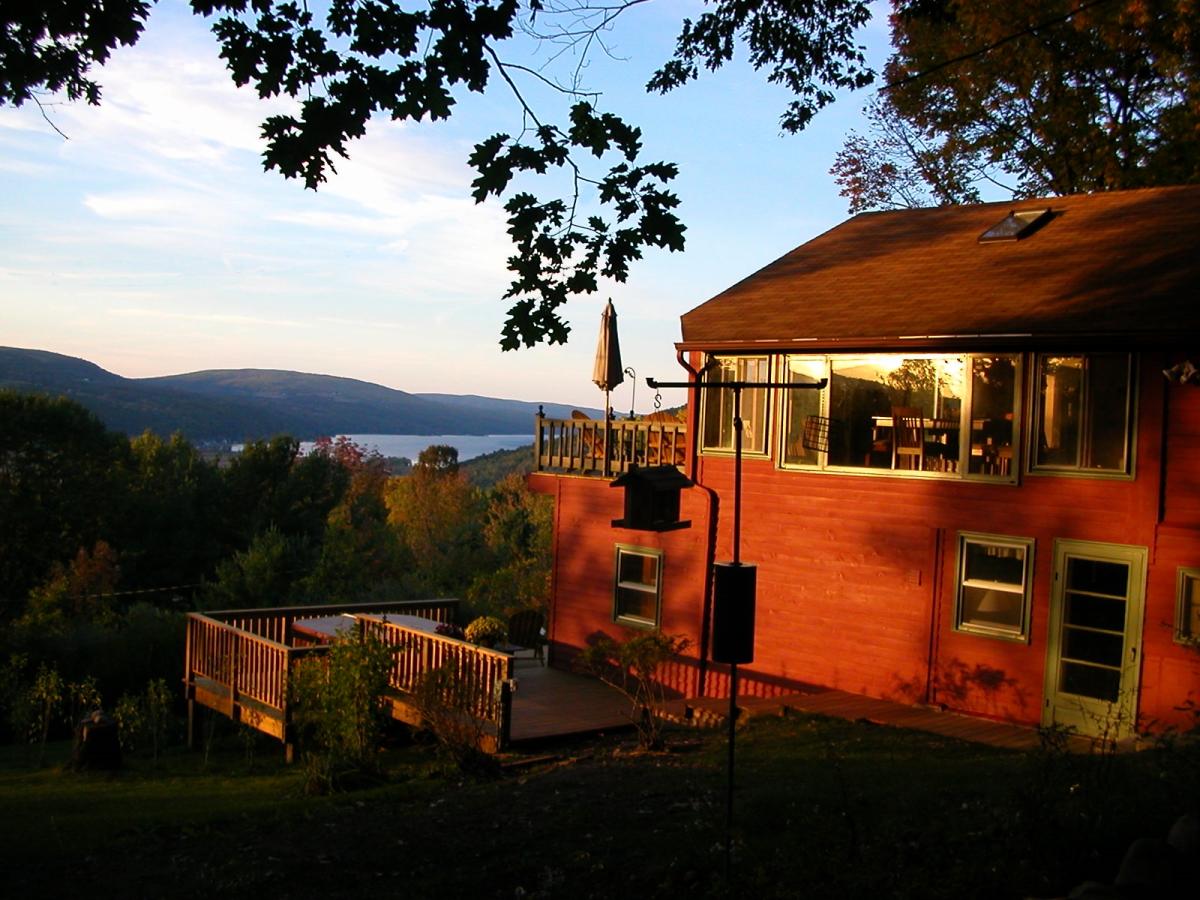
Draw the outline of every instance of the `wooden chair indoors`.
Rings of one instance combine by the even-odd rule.
[[[541,611],[534,609],[525,609],[514,614],[509,618],[508,627],[508,639],[509,643],[519,648],[532,650],[534,659],[545,665],[544,651],[545,637],[543,633],[544,617]]]
[[[894,407],[892,411],[893,431],[892,469],[909,469],[921,471],[924,467],[925,436],[923,415],[919,409],[904,407]]]

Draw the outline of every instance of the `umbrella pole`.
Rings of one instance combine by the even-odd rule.
[[[604,413],[605,425],[604,448],[604,462],[603,473],[606,478],[611,475],[611,430],[610,425],[611,417],[609,399],[610,391],[605,390],[605,408]]]

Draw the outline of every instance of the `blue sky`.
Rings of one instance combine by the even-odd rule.
[[[680,20],[702,6],[670,0],[633,8],[608,37],[614,58],[596,57],[584,75],[587,86],[604,91],[599,105],[643,126],[644,158],[675,160],[688,244],[684,253],[652,252],[634,268],[629,282],[571,302],[564,313],[573,326],[569,345],[502,353],[498,346],[510,248],[499,203],[474,204],[466,159],[473,144],[491,133],[519,128],[517,108],[499,81],[482,97],[465,97],[450,121],[436,124],[376,122],[317,194],[261,167],[258,127],[276,104],[232,86],[207,25],[175,0],[161,0],[139,45],[119,51],[97,75],[105,93],[101,107],[55,103],[46,111],[65,139],[48,126],[34,104],[0,113],[0,343],[84,357],[122,376],[140,377],[219,368],[279,368],[357,378],[412,392],[466,393],[587,405],[603,402],[589,378],[600,311],[610,295],[618,311],[623,359],[638,372],[637,408],[647,412],[652,398],[643,377],[680,378],[673,347],[682,313],[845,218],[845,205],[827,171],[847,129],[858,125],[866,93],[844,97],[797,137],[780,136],[777,119],[788,97],[744,65],[735,65],[662,98],[641,90],[651,72],[668,57]],[[861,37],[877,64],[887,50],[886,23],[877,16]],[[617,410],[630,406],[629,382],[612,395]],[[540,109],[554,100],[529,86]]]

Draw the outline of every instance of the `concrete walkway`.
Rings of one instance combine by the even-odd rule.
[[[934,708],[908,705],[830,689],[804,694],[793,694],[770,698],[744,697],[738,704],[741,716],[780,715],[790,711],[823,715],[855,721],[862,720],[881,725],[913,729],[952,738],[1015,750],[1030,750],[1039,747],[1039,737],[1037,729],[963,715]],[[675,702],[673,711],[675,715],[701,725],[718,725],[727,721],[728,699],[694,698]],[[1086,751],[1091,743],[1083,738],[1072,738],[1071,750]]]

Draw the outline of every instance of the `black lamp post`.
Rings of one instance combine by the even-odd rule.
[[[631,378],[631,402],[629,418],[632,421],[635,415],[636,383],[636,373],[632,366],[624,367],[623,374]]]

